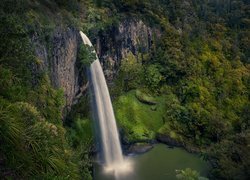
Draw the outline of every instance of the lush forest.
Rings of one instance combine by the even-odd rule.
[[[94,152],[94,142],[91,127],[91,113],[88,93],[84,94],[78,103],[73,106],[70,112],[65,113],[63,108],[65,104],[64,93],[62,89],[53,87],[48,73],[36,69],[40,62],[35,55],[35,50],[30,39],[33,34],[38,34],[42,41],[46,43],[49,50],[52,45],[51,37],[53,29],[59,25],[63,28],[72,27],[86,32],[92,39],[100,33],[113,26],[118,26],[121,20],[127,18],[139,18],[149,26],[159,29],[162,37],[154,39],[152,47],[146,52],[142,49],[137,53],[130,52],[126,58],[122,59],[112,83],[111,94],[113,101],[116,117],[125,143],[142,142],[157,138],[162,135],[168,137],[191,152],[199,152],[212,166],[209,179],[237,179],[241,180],[250,178],[250,103],[249,99],[250,87],[250,49],[250,5],[248,0],[187,0],[183,1],[177,0],[62,0],[2,0],[0,4],[0,160],[0,179],[92,179],[92,166],[91,159]],[[78,56],[81,61],[81,69],[86,69],[91,58],[85,47],[81,47]]]

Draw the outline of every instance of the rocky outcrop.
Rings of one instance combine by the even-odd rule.
[[[76,102],[76,98],[79,98],[81,94],[86,88],[86,80],[84,80],[84,74],[79,70],[78,65],[79,63],[77,59],[77,53],[79,46],[81,42],[80,38],[79,33],[76,29],[70,28],[65,29],[60,28],[56,28],[50,37],[49,42],[45,42],[41,40],[40,36],[42,35],[37,32],[32,35],[32,43],[34,44],[36,56],[37,56],[40,63],[37,68],[37,72],[48,72],[52,85],[56,88],[63,88],[65,96],[66,104],[65,110],[69,111],[72,105],[72,104]]]
[[[53,45],[52,50],[52,56],[50,64],[50,75],[52,83],[55,87],[64,89],[66,101],[66,105],[70,108],[73,102],[76,95],[80,90],[81,85],[79,82],[80,74],[79,70],[77,66],[77,52],[79,45],[79,32],[71,29],[66,30],[68,31],[56,31],[54,34],[52,42]]]
[[[111,27],[104,31],[99,32],[99,34],[94,41],[96,45],[97,53],[103,66],[105,75],[110,82],[116,74],[121,63],[121,60],[126,57],[129,52],[131,52],[135,55],[138,55],[140,53],[145,53],[149,52],[151,48],[153,48],[154,42],[155,44],[156,39],[160,38],[161,34],[160,30],[149,26],[145,24],[142,20],[129,18],[120,22],[119,25],[115,25]]]
[[[126,149],[126,154],[141,154],[145,153],[149,151],[153,148],[153,145],[151,144],[142,144],[138,143],[140,144],[134,144],[129,147],[127,151]]]
[[[51,33],[52,35],[44,39],[44,33],[38,31],[31,35],[32,44],[35,46],[35,52],[39,62],[37,66],[32,67],[35,75],[41,74],[47,72],[50,76],[52,85],[56,88],[62,88],[64,91],[66,102],[66,106],[64,109],[68,112],[73,104],[77,103],[77,99],[81,97],[82,93],[87,89],[87,81],[83,72],[79,70],[79,63],[77,59],[77,53],[81,40],[78,30],[71,28],[62,28],[58,27]],[[107,79],[110,83],[116,74],[123,58],[125,58],[130,51],[135,55],[149,52],[154,45],[155,39],[159,38],[161,34],[159,30],[148,26],[142,21],[137,19],[130,19],[132,18],[121,21],[118,25],[111,26],[105,30],[99,32],[97,37],[93,40],[96,46],[97,53],[100,59]],[[35,82],[38,78],[34,77]]]
[[[157,140],[162,143],[166,144],[170,146],[180,147],[184,147],[184,144],[181,143],[167,135],[158,133],[156,137]]]

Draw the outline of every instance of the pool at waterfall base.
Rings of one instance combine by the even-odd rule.
[[[172,180],[176,179],[176,170],[187,169],[185,168],[190,168],[199,172],[201,176],[207,176],[208,170],[209,172],[209,167],[208,163],[203,160],[196,154],[189,153],[181,148],[170,148],[166,145],[162,144],[155,144],[153,149],[146,153],[138,155],[134,154],[131,154],[125,157],[125,162],[128,162],[124,166],[120,167],[115,167],[122,170],[117,173],[110,171],[106,172],[104,167],[98,163],[94,163],[94,180],[116,180],[114,179],[121,180]],[[123,172],[122,168],[128,169]]]

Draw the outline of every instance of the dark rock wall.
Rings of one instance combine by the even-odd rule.
[[[67,31],[56,31],[54,34],[52,42],[53,46],[52,47],[52,54],[49,70],[50,68],[50,73],[51,81],[54,86],[58,88],[63,88],[64,92],[65,92],[66,104],[69,108],[71,106],[77,93],[79,92],[81,84],[79,84],[79,74],[80,76],[79,70],[77,66],[77,53],[80,41],[79,40],[79,32],[75,30],[69,29],[65,30]]]
[[[96,45],[97,53],[100,58],[101,63],[103,66],[105,75],[109,82],[113,79],[119,69],[120,64],[122,59],[126,57],[129,52],[133,52],[132,53],[137,56],[139,52],[140,53],[145,53],[149,52],[153,45],[156,39],[160,38],[161,34],[160,30],[148,26],[141,20],[137,19],[133,19],[129,18],[131,19],[126,19],[122,21],[116,27],[115,25],[104,31],[99,32],[99,34],[94,41]]]
[[[79,93],[84,90],[83,88],[86,84],[86,79],[84,82],[84,73],[79,71],[78,64],[80,63],[77,59],[77,54],[81,41],[78,30],[71,28],[64,29],[56,28],[52,34],[51,38],[50,38],[49,42],[42,41],[40,37],[39,33],[34,33],[32,37],[32,42],[35,48],[35,52],[37,57],[40,62],[37,68],[37,72],[46,72],[49,74],[52,85],[56,88],[62,88],[64,91],[66,103],[66,111],[69,111],[71,106],[76,101],[76,97],[79,97]]]
[[[81,41],[80,35],[78,30],[71,28],[64,28],[56,27],[52,33],[51,37],[48,38],[47,41],[41,40],[43,35],[40,31],[36,32],[30,37],[35,48],[35,52],[39,62],[39,65],[34,68],[36,74],[47,72],[49,74],[52,85],[56,88],[62,88],[65,94],[66,106],[65,110],[68,112],[73,104],[77,102],[77,100],[86,89],[87,87],[87,82],[85,73],[79,71],[79,60],[77,60],[77,54]],[[111,82],[117,73],[122,59],[126,57],[129,52],[131,52],[137,56],[139,52],[144,53],[149,52],[152,47],[155,38],[159,38],[161,34],[159,30],[148,26],[140,20],[136,19],[127,19],[122,21],[118,25],[110,27],[104,31],[99,32],[97,37],[93,41],[96,47],[97,52],[104,70],[107,80]]]

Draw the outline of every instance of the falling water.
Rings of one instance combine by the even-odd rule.
[[[116,174],[122,171],[127,171],[129,166],[126,161],[124,161],[118,132],[115,118],[111,101],[108,88],[106,82],[102,68],[99,61],[98,57],[96,55],[96,59],[90,66],[90,77],[92,82],[94,97],[94,102],[96,106],[96,110],[100,131],[101,139],[101,143],[103,154],[105,169]],[[92,44],[86,35],[82,32],[80,32],[84,44],[92,46]]]

